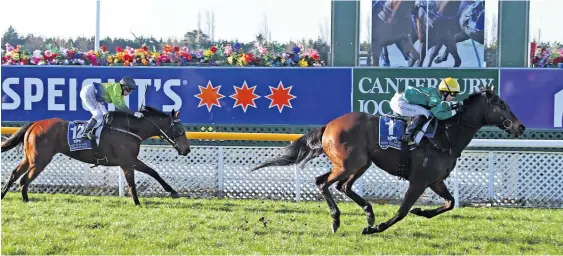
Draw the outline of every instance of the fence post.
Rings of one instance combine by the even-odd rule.
[[[494,199],[494,154],[491,150],[488,155],[488,162],[489,178],[488,176],[489,181],[488,186],[489,198],[491,201],[491,203]]]
[[[224,196],[224,148],[223,146],[219,146],[218,155],[218,167],[217,171],[218,179],[218,197],[221,198]]]
[[[454,199],[455,201],[454,208],[459,208],[460,204],[460,194],[459,189],[460,191],[459,184],[459,172],[457,167],[455,167],[454,170],[455,174],[454,179]]]
[[[300,194],[301,188],[300,183],[301,185],[300,178],[299,173],[300,175],[299,168],[295,164],[293,168],[294,170],[295,188],[295,199],[296,201],[300,201]]]
[[[362,178],[361,176],[356,184],[358,185],[358,193],[360,197],[364,197],[364,175]]]
[[[119,197],[124,197],[124,174],[121,168],[119,167],[117,167],[117,168],[119,175],[118,185],[119,193]]]

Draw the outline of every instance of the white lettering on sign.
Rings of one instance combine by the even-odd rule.
[[[24,78],[24,110],[32,110],[32,103],[35,102],[40,102],[43,98],[43,90],[44,92],[43,84],[41,80],[37,78]],[[35,91],[35,94],[33,94],[33,91]]]
[[[553,123],[554,121],[554,127],[563,127],[563,90],[560,91],[554,95],[554,118]]]
[[[439,84],[444,78],[389,78],[377,77],[373,78],[369,77],[362,77],[358,82],[358,91],[364,94],[393,94],[399,90],[403,91],[406,86],[417,87],[437,88]],[[484,86],[491,86],[494,82],[494,78],[455,78],[461,86],[461,94],[470,94],[479,91],[479,87]]]
[[[389,114],[393,111],[385,112],[383,110],[385,103],[386,105],[390,110],[390,105],[388,100],[383,100],[379,103],[375,100],[358,100],[358,102],[360,106],[360,112],[364,112],[372,114],[378,114],[380,115]]]
[[[170,79],[172,80],[167,80],[164,85],[164,92],[168,97],[174,101],[174,105],[163,105],[163,111],[166,112],[171,112],[173,109],[178,110],[180,109],[182,105],[182,101],[180,97],[170,88],[173,86],[178,86],[182,85],[180,79]]]
[[[111,79],[103,80],[99,78],[87,78],[82,81],[77,81],[77,78],[51,78],[43,79],[31,77],[20,78],[18,77],[8,77],[2,80],[2,110],[14,110],[18,109],[29,110],[38,110],[38,102],[47,102],[47,111],[74,111],[78,110],[78,102],[82,102],[80,95],[80,89],[87,85],[97,82],[116,82],[116,79]],[[153,87],[148,94],[156,92],[163,93],[172,101],[172,104],[162,106],[162,111],[169,112],[173,109],[178,110],[182,108],[182,99],[172,88],[180,85],[188,83],[179,79],[169,79],[165,80],[157,79],[135,79],[138,86],[137,107],[145,102],[145,86]],[[110,111],[116,110],[114,104],[108,104],[107,109]],[[125,96],[124,100],[126,105],[130,107],[129,96]],[[88,110],[84,104],[80,103],[84,111]]]
[[[62,90],[58,90],[54,87],[57,85],[65,85],[65,83],[64,78],[54,78],[48,80],[48,108],[49,110],[60,111],[64,111],[65,109],[65,105],[63,104],[57,104],[55,98],[60,97],[63,95]]]
[[[6,95],[7,96],[13,100],[13,102],[5,102],[4,103],[5,99],[2,99],[2,110],[14,110],[18,108],[21,103],[21,101],[20,96],[9,86],[19,84],[19,78],[8,78],[3,81],[2,85],[2,89]]]

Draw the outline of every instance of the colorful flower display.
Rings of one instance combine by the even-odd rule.
[[[280,49],[272,49],[257,42],[249,52],[244,52],[240,44],[236,42],[232,44],[210,46],[208,49],[191,49],[185,47],[165,45],[162,50],[149,49],[146,45],[136,49],[129,47],[116,47],[115,52],[111,52],[103,45],[97,50],[91,50],[87,52],[81,52],[74,48],[59,48],[47,46],[48,50],[43,51],[37,50],[30,52],[21,45],[15,46],[6,44],[5,50],[2,54],[2,65],[80,65],[103,66],[238,66],[242,67],[249,66],[272,67],[318,67],[327,65],[320,58],[319,53],[314,49],[305,49],[300,43],[294,46],[292,52],[287,53]]]

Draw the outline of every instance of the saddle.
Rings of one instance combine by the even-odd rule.
[[[389,148],[400,150],[401,152],[398,176],[408,180],[407,171],[410,167],[410,152],[418,147],[416,144],[420,144],[423,138],[427,138],[431,140],[434,136],[438,126],[438,122],[436,118],[431,118],[422,125],[422,132],[417,131],[415,137],[416,145],[409,145],[405,142],[400,141],[405,132],[407,125],[410,121],[409,117],[400,116],[395,114],[389,114],[380,116],[379,123],[379,146],[385,150]]]

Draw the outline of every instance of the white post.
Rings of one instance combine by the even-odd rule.
[[[489,178],[488,176],[489,181],[488,186],[489,194],[489,198],[491,201],[491,203],[494,199],[494,154],[491,150],[488,155],[488,160]]]
[[[295,199],[298,203],[299,202],[301,198],[300,194],[301,190],[300,184],[301,186],[300,177],[300,171],[296,164],[293,168],[294,169],[295,187]]]
[[[455,174],[454,179],[454,199],[455,201],[454,208],[459,208],[460,202],[460,194],[459,189],[460,191],[459,184],[459,171],[457,167],[455,167],[454,170]]]
[[[119,191],[119,197],[124,197],[124,187],[125,179],[124,174],[121,168],[119,167],[117,167],[117,168],[119,175],[118,187]]]
[[[96,0],[96,26],[95,39],[95,43],[94,50],[96,50],[100,48],[100,0]]]
[[[220,197],[220,198],[224,196],[224,147],[220,146],[219,148],[218,155],[218,174],[217,172],[218,178],[218,197]]]

